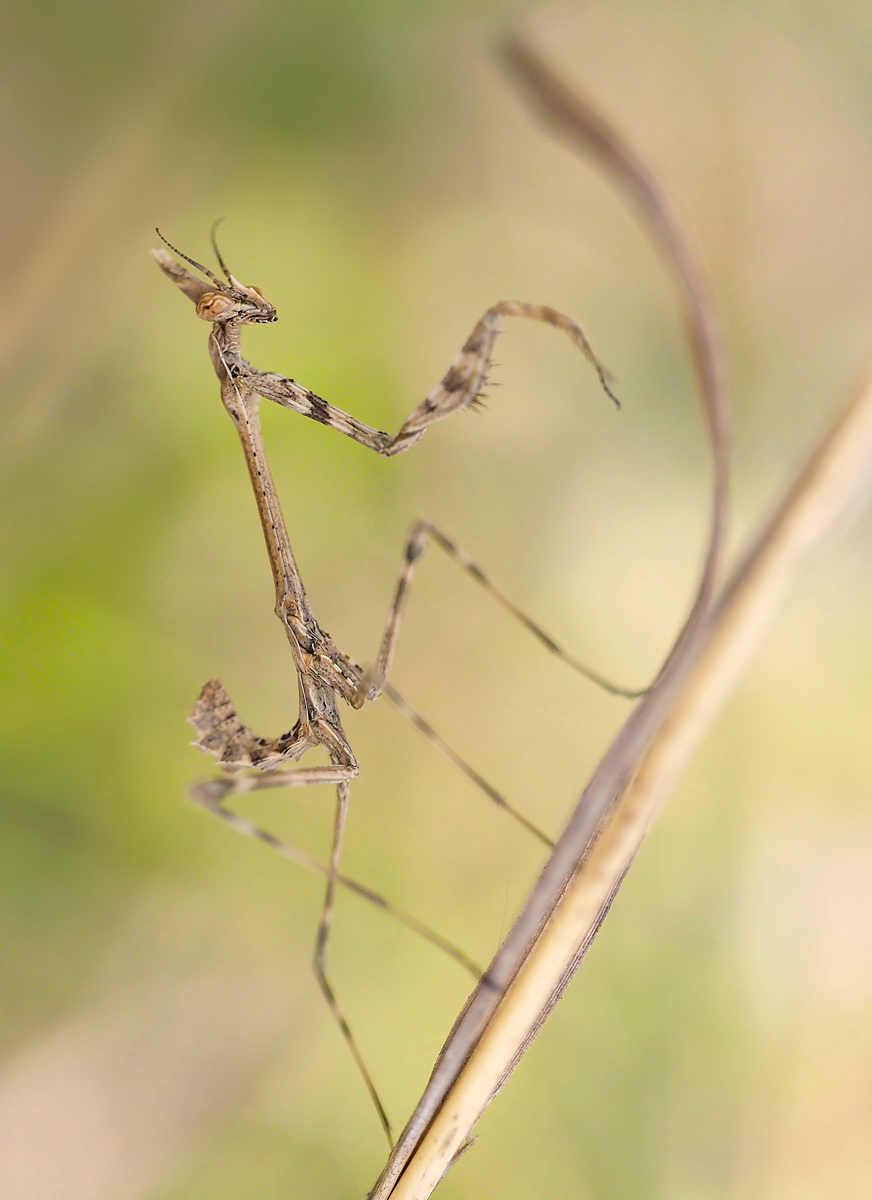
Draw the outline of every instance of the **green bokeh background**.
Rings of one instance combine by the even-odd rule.
[[[319,620],[357,660],[372,659],[412,518],[437,522],[572,652],[628,684],[650,679],[681,620],[696,580],[706,512],[704,452],[673,295],[651,248],[608,185],[541,133],[494,62],[495,36],[522,11],[499,0],[82,4],[11,2],[2,12],[2,518],[2,718],[0,1193],[15,1200],[265,1200],[364,1196],[384,1158],[378,1123],[308,969],[322,885],[191,808],[185,789],[209,770],[183,720],[202,681],[220,674],[250,725],[272,735],[294,723],[295,689],[241,457],[206,358],[206,329],[150,261],[154,225],[201,260],[216,216],[231,269],[278,305],[280,324],[250,331],[245,349],[256,365],[286,372],[375,426],[393,430],[438,379],[482,310],[501,296],[548,302],[580,318],[616,378],[625,411],[614,414],[587,367],[551,330],[513,326],[504,336],[488,412],[440,425],[411,454],[387,463],[296,415],[263,406],[267,442],[299,561]],[[587,963],[516,1077],[480,1125],[480,1140],[441,1186],[445,1198],[852,1198],[872,1192],[872,525],[867,517],[813,557],[789,608],[660,820]],[[777,497],[872,347],[872,10],[854,0],[618,2],[524,10],[526,26],[564,72],[584,84],[659,172],[704,261],[724,325],[736,406],[735,548]],[[397,659],[395,683],[449,741],[539,824],[556,833],[626,709],[549,658],[436,552],[423,563]],[[484,802],[385,702],[346,720],[363,772],[354,787],[346,866],[486,961],[542,863],[538,847]],[[470,982],[456,967],[351,897],[341,899],[332,960],[335,983],[396,1123],[410,1111]],[[257,797],[245,811],[316,854],[328,847],[332,795],[316,788]]]

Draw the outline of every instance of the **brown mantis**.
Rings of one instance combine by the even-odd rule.
[[[275,611],[286,632],[298,681],[299,715],[293,729],[277,738],[262,738],[242,723],[221,681],[213,678],[203,687],[191,718],[198,735],[195,745],[217,758],[223,774],[193,787],[193,799],[245,835],[263,841],[296,862],[327,877],[327,885],[315,945],[314,970],[321,989],[358,1066],[390,1143],[394,1142],[387,1114],[327,976],[326,960],[337,885],[343,885],[386,910],[452,956],[479,978],[482,971],[460,950],[373,891],[340,874],[339,867],[351,782],[360,770],[339,718],[339,700],[358,710],[383,693],[485,793],[549,847],[554,844],[448,747],[387,681],[416,564],[430,542],[435,542],[554,653],[575,669],[612,692],[632,698],[642,694],[615,686],[570,656],[493,585],[467,555],[428,521],[417,522],[407,543],[403,566],[373,668],[365,669],[343,652],[318,624],[308,602],[267,461],[258,414],[259,399],[266,398],[329,427],[387,458],[410,449],[435,422],[477,403],[490,366],[490,357],[503,316],[521,317],[543,322],[566,333],[590,361],[606,394],[620,406],[581,326],[553,308],[507,300],[492,306],[479,321],[440,383],[406,420],[394,437],[368,426],[287,377],[253,367],[240,353],[240,336],[243,325],[276,322],[276,311],[259,289],[241,284],[228,270],[217,245],[213,228],[210,240],[224,279],[164,241],[175,254],[203,274],[208,283],[192,274],[162,248],[152,251],[163,272],[195,303],[197,316],[211,323],[209,353],[220,384],[222,400],[241,442],[265,538],[275,589]],[[337,797],[331,851],[327,867],[225,807],[228,798],[247,791],[312,784],[335,784]],[[328,766],[289,766],[317,746],[327,750]]]

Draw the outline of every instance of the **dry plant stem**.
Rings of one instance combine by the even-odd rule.
[[[616,131],[554,75],[527,46],[514,39],[503,48],[508,66],[532,92],[538,105],[576,149],[593,153],[636,208],[668,262],[677,281],[698,380],[713,469],[710,533],[701,580],[693,606],[655,682],[630,715],[594,773],[519,917],[462,1011],[440,1055],[424,1093],[372,1194],[372,1200],[382,1200],[396,1191],[397,1183],[424,1137],[430,1145],[429,1127],[436,1122],[443,1143],[454,1146],[442,1169],[461,1148],[473,1122],[455,1139],[456,1125],[446,1132],[441,1110],[528,959],[576,873],[665,720],[705,638],[706,620],[711,610],[725,535],[729,464],[729,415],[719,341],[707,294],[684,237],[653,177]],[[489,1084],[491,1090],[482,1102],[482,1109],[524,1050],[517,1048]],[[578,954],[567,959],[553,1006],[581,959]],[[548,1013],[544,1008],[527,1031],[527,1045]],[[600,921],[608,910],[608,898],[603,902]]]
[[[708,601],[712,597],[719,558],[722,552],[727,506],[729,427],[729,406],[726,402],[722,351],[714,312],[700,272],[679,223],[660,188],[641,159],[606,120],[575,88],[568,87],[521,38],[508,37],[501,46],[504,63],[527,91],[545,121],[573,149],[596,159],[635,207],[676,283],[683,309],[686,332],[698,378],[699,388],[710,429],[709,443],[713,457],[713,480],[712,531],[700,591]],[[679,652],[680,638],[672,653]]]
[[[466,1142],[479,1116],[523,1053],[590,945],[615,892],[668,791],[744,671],[781,608],[800,562],[872,485],[872,367],[869,375],[827,434],[751,550],[729,580],[706,627],[703,643],[656,736],[643,758],[635,775],[511,986],[399,1180],[389,1193],[393,1200],[426,1200]]]

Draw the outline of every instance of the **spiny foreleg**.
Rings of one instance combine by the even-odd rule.
[[[240,356],[225,359],[234,377],[258,394],[335,430],[386,457],[404,452],[417,442],[431,425],[455,412],[475,406],[487,380],[493,349],[503,317],[516,317],[543,322],[565,333],[582,351],[595,370],[603,389],[618,408],[621,404],[610,387],[608,373],[597,357],[582,327],[571,318],[550,307],[517,301],[502,301],[489,308],[476,325],[441,381],[408,417],[395,437],[366,425],[293,380],[275,373],[258,371]]]

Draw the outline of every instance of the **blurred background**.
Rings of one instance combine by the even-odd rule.
[[[220,675],[250,725],[273,736],[296,720],[296,690],[242,459],[206,356],[207,329],[150,260],[154,226],[202,262],[216,216],[230,269],[278,305],[280,324],[249,331],[244,350],[257,366],[285,372],[375,426],[393,431],[440,377],[478,316],[499,297],[549,302],[583,321],[625,404],[617,415],[582,358],[552,330],[514,323],[500,341],[489,411],[441,424],[409,455],[387,462],[315,424],[264,403],[266,438],[298,559],[319,621],[359,662],[373,659],[411,520],[434,519],[570,651],[628,686],[649,681],[682,620],[696,581],[708,507],[704,449],[673,293],[648,243],[608,184],[542,133],[494,59],[498,32],[520,19],[544,53],[601,104],[658,172],[704,262],[723,324],[736,407],[734,548],[740,547],[787,482],[872,349],[872,9],[856,0],[627,0],[523,9],[500,0],[81,3],[12,0],[2,11],[2,551],[2,1063],[0,1067],[0,1192],[8,1200],[262,1200],[364,1196],[386,1150],[374,1112],[309,971],[322,884],[192,808],[186,788],[211,770],[184,719],[204,679]],[[812,559],[786,614],[659,821],[581,974],[439,1194],[452,1198],[854,1198],[872,1191],[872,525],[868,516]],[[421,565],[395,668],[395,685],[497,788],[554,834],[627,709],[545,654],[436,550]],[[384,701],[345,722],[363,769],[354,787],[345,867],[487,961],[543,862],[539,846],[492,808]],[[332,955],[334,982],[397,1126],[410,1112],[470,983],[455,965],[353,897],[341,896]],[[329,788],[262,794],[244,811],[314,854],[326,854],[333,808]]]

